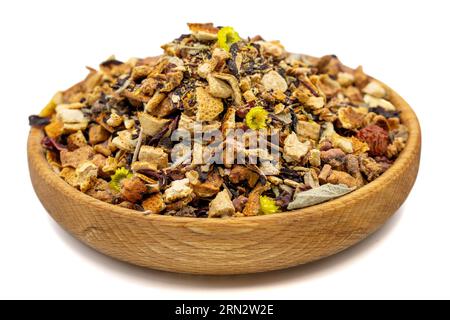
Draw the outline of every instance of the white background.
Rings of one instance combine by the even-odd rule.
[[[115,298],[172,299],[371,298],[450,298],[450,230],[449,187],[450,51],[449,47],[450,9],[448,1],[263,1],[130,1],[14,1],[0,1],[0,90],[1,94],[0,155],[0,298]],[[289,51],[320,55],[335,53],[349,66],[364,65],[366,72],[387,83],[400,93],[414,108],[421,122],[423,133],[422,161],[418,180],[410,196],[394,218],[379,232],[364,242],[337,256],[306,266],[266,274],[231,277],[205,277],[181,275],[146,270],[115,261],[91,250],[69,236],[49,218],[34,193],[29,180],[26,160],[27,116],[40,110],[56,90],[66,88],[86,75],[85,65],[95,66],[113,52],[119,59],[160,54],[159,46],[187,31],[185,22],[209,22],[221,25],[232,25],[243,36],[261,34],[267,39],[280,39]]]

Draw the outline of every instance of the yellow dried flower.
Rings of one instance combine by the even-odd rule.
[[[227,26],[222,28],[218,31],[218,43],[219,47],[227,51],[231,50],[230,49],[230,46],[235,43],[240,41],[241,39],[238,33],[231,27]]]
[[[259,200],[260,202],[260,213],[263,214],[267,215],[268,214],[273,214],[281,211],[280,210],[279,206],[277,206],[275,200],[269,197],[265,196],[260,196]]]
[[[111,180],[109,184],[111,188],[112,189],[118,192],[120,192],[121,186],[120,184],[122,180],[128,178],[132,177],[132,174],[126,168],[122,167],[122,168],[117,169],[114,174],[111,178]]]
[[[255,107],[250,109],[245,118],[246,124],[250,129],[255,130],[261,129],[266,127],[266,122],[268,118],[268,113],[264,108],[260,107]]]

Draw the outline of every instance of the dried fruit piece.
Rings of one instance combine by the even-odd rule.
[[[345,185],[351,188],[353,187],[357,187],[359,186],[359,182],[352,176],[348,173],[343,171],[333,170],[330,174],[327,179],[327,182],[336,185]]]
[[[151,195],[142,202],[142,207],[148,212],[146,213],[154,214],[158,214],[162,212],[166,207],[165,202],[164,204],[163,198],[161,193],[156,193]]]
[[[360,130],[357,134],[357,138],[367,143],[370,149],[370,153],[373,155],[382,155],[386,153],[389,143],[389,139],[388,132],[382,128],[376,125],[370,125]]]
[[[308,142],[300,142],[296,134],[292,133],[285,139],[284,143],[283,154],[284,159],[288,162],[299,162],[308,152],[310,147],[310,143]]]
[[[319,141],[320,132],[321,128],[319,124],[313,121],[298,121],[296,129],[297,134],[301,137],[303,137],[317,141],[318,139]]]
[[[248,200],[248,198],[244,196],[240,195],[232,201],[233,204],[235,208],[236,213],[237,212],[242,212]]]
[[[64,167],[71,167],[76,168],[82,163],[86,161],[91,159],[94,155],[95,153],[92,147],[88,146],[84,146],[73,151],[63,150],[60,152],[61,164]]]
[[[163,169],[168,167],[168,154],[161,148],[157,148],[150,146],[143,146],[140,148],[139,157],[139,161],[141,161],[149,163],[151,168],[156,171],[157,170]]]
[[[63,122],[58,119],[55,116],[51,121],[51,123],[46,126],[45,126],[44,130],[47,136],[52,139],[56,139],[60,137],[63,134],[64,130],[64,126]]]
[[[107,202],[108,203],[112,203],[114,199],[114,193],[110,188],[108,182],[103,179],[97,179],[96,183],[86,192],[86,194],[95,198],[101,201]]]
[[[137,142],[137,138],[134,137],[133,133],[127,130],[125,130],[118,132],[118,135],[112,141],[112,145],[121,150],[128,152],[133,152],[135,149]]]
[[[172,181],[172,182],[170,186],[165,192],[163,196],[165,202],[167,203],[171,203],[184,198],[192,194],[193,193],[193,189],[189,186],[189,179],[184,179],[178,180]]]
[[[224,191],[219,192],[215,198],[210,203],[208,216],[211,217],[227,217],[231,216],[235,213],[235,209],[233,203],[227,190],[222,190]]]
[[[235,106],[241,106],[243,103],[242,99],[242,95],[239,87],[239,83],[235,76],[230,74],[222,73],[213,73],[212,75],[217,78],[226,81],[230,85],[233,92],[232,96],[234,101]]]
[[[70,167],[67,167],[62,169],[59,175],[70,185],[74,187],[77,187],[78,185],[77,177],[75,171],[75,169]]]
[[[83,134],[82,131],[77,131],[77,132],[70,135],[69,136],[67,139],[67,145],[69,150],[72,151],[87,145],[87,143],[86,139]]]
[[[366,94],[364,97],[364,102],[371,108],[381,107],[382,108],[386,110],[386,111],[395,112],[396,110],[395,106],[390,102],[386,100],[381,98],[377,98]]]
[[[381,164],[376,162],[373,158],[367,156],[367,155],[364,155],[360,156],[360,164],[361,172],[363,172],[367,178],[368,181],[372,181],[381,175],[387,168],[383,167]]]
[[[201,87],[197,87],[195,92],[197,101],[197,108],[196,121],[212,121],[216,119],[220,113],[222,113],[224,107],[221,99],[212,96],[205,88]]]
[[[386,91],[379,82],[375,81],[371,81],[367,86],[362,89],[362,92],[366,93],[376,98],[384,98],[386,95]]]
[[[103,127],[99,125],[95,124],[93,124],[89,129],[89,142],[91,145],[95,145],[101,143],[105,141],[110,137],[110,133]]]
[[[232,183],[237,184],[242,183],[240,182],[246,181],[248,185],[252,188],[255,186],[259,179],[259,175],[254,171],[244,166],[240,165],[235,165],[229,174],[229,178]]]
[[[345,152],[348,153],[353,153],[354,150],[353,149],[352,141],[348,138],[347,137],[343,137],[335,133],[331,137],[331,141],[334,147],[339,148]]]
[[[166,125],[170,123],[170,119],[160,119],[143,112],[139,112],[141,113],[138,113],[138,118],[142,129],[144,134],[150,136],[154,136],[158,134]]]
[[[86,161],[81,164],[77,167],[75,171],[77,182],[77,184],[82,192],[86,192],[88,190],[92,187],[93,187],[97,179],[98,169],[98,168],[94,163],[90,161]]]
[[[344,161],[345,157],[345,153],[340,149],[336,148],[334,149],[330,149],[325,151],[321,151],[321,159],[324,163],[329,164],[333,167],[338,167],[342,165]]]
[[[363,108],[343,107],[345,108],[340,108],[338,111],[338,117],[341,123],[343,128],[348,129],[359,129],[363,124],[364,119],[368,112],[368,108]]]
[[[199,180],[194,181],[190,181],[195,194],[200,197],[205,198],[211,197],[215,195],[219,192],[223,182],[223,180],[217,172],[212,172],[208,175],[207,180],[203,182]]]
[[[267,185],[259,185],[252,190],[249,195],[248,200],[242,213],[246,216],[257,216],[260,211],[261,204],[260,203],[260,197],[262,193],[266,191],[270,188],[269,184],[265,184]]]
[[[270,90],[284,92],[288,89],[288,86],[285,79],[277,72],[272,70],[273,71],[271,71],[264,75],[261,81],[262,84],[266,90]]]
[[[258,41],[257,44],[261,46],[262,51],[265,56],[272,56],[278,58],[282,57],[286,55],[286,52],[284,46],[278,41]]]
[[[211,75],[207,75],[208,86],[209,84],[208,89],[210,94],[215,97],[225,99],[232,96],[233,92],[232,88],[224,81],[215,77]]]
[[[133,176],[132,177],[128,177],[122,180],[121,183],[121,187],[120,192],[123,198],[128,201],[134,203],[138,202],[139,201],[143,198],[143,195],[147,192],[147,188],[144,182],[137,177]]]
[[[198,23],[188,23],[188,26],[190,30],[194,36],[195,37],[200,40],[213,40],[217,39],[217,34],[219,30],[220,29],[213,27],[215,26],[211,23],[206,23],[202,24]]]

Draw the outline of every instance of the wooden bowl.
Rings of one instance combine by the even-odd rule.
[[[409,129],[410,135],[406,147],[390,169],[379,178],[358,190],[338,199],[322,204],[291,212],[264,216],[228,219],[201,219],[153,215],[144,216],[138,212],[105,203],[88,196],[70,186],[51,170],[45,158],[40,142],[43,135],[40,129],[31,129],[28,141],[28,159],[31,178],[36,193],[46,209],[57,223],[74,236],[89,246],[109,256],[137,265],[154,269],[185,273],[219,275],[253,273],[286,268],[314,261],[337,253],[357,243],[381,227],[399,208],[407,197],[415,181],[419,167],[421,143],[420,125],[412,109],[398,94],[386,86],[394,104],[401,112],[401,119]]]

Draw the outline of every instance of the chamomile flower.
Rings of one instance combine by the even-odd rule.
[[[227,51],[229,51],[232,44],[233,44],[240,41],[241,39],[238,33],[231,27],[227,26],[222,28],[218,31],[218,43],[219,47]]]
[[[122,180],[128,178],[132,177],[132,174],[126,168],[122,167],[122,168],[117,169],[114,174],[111,178],[111,180],[109,184],[111,188],[112,189],[118,192],[120,192],[121,186],[120,184]]]
[[[260,196],[259,200],[260,202],[260,210],[261,214],[265,214],[265,215],[269,214],[273,214],[279,212],[280,212],[280,207],[276,205],[276,203],[274,199],[266,196]]]
[[[264,108],[260,107],[255,107],[250,109],[245,118],[246,124],[250,129],[255,130],[261,129],[266,127],[266,123],[268,118],[268,113]]]

